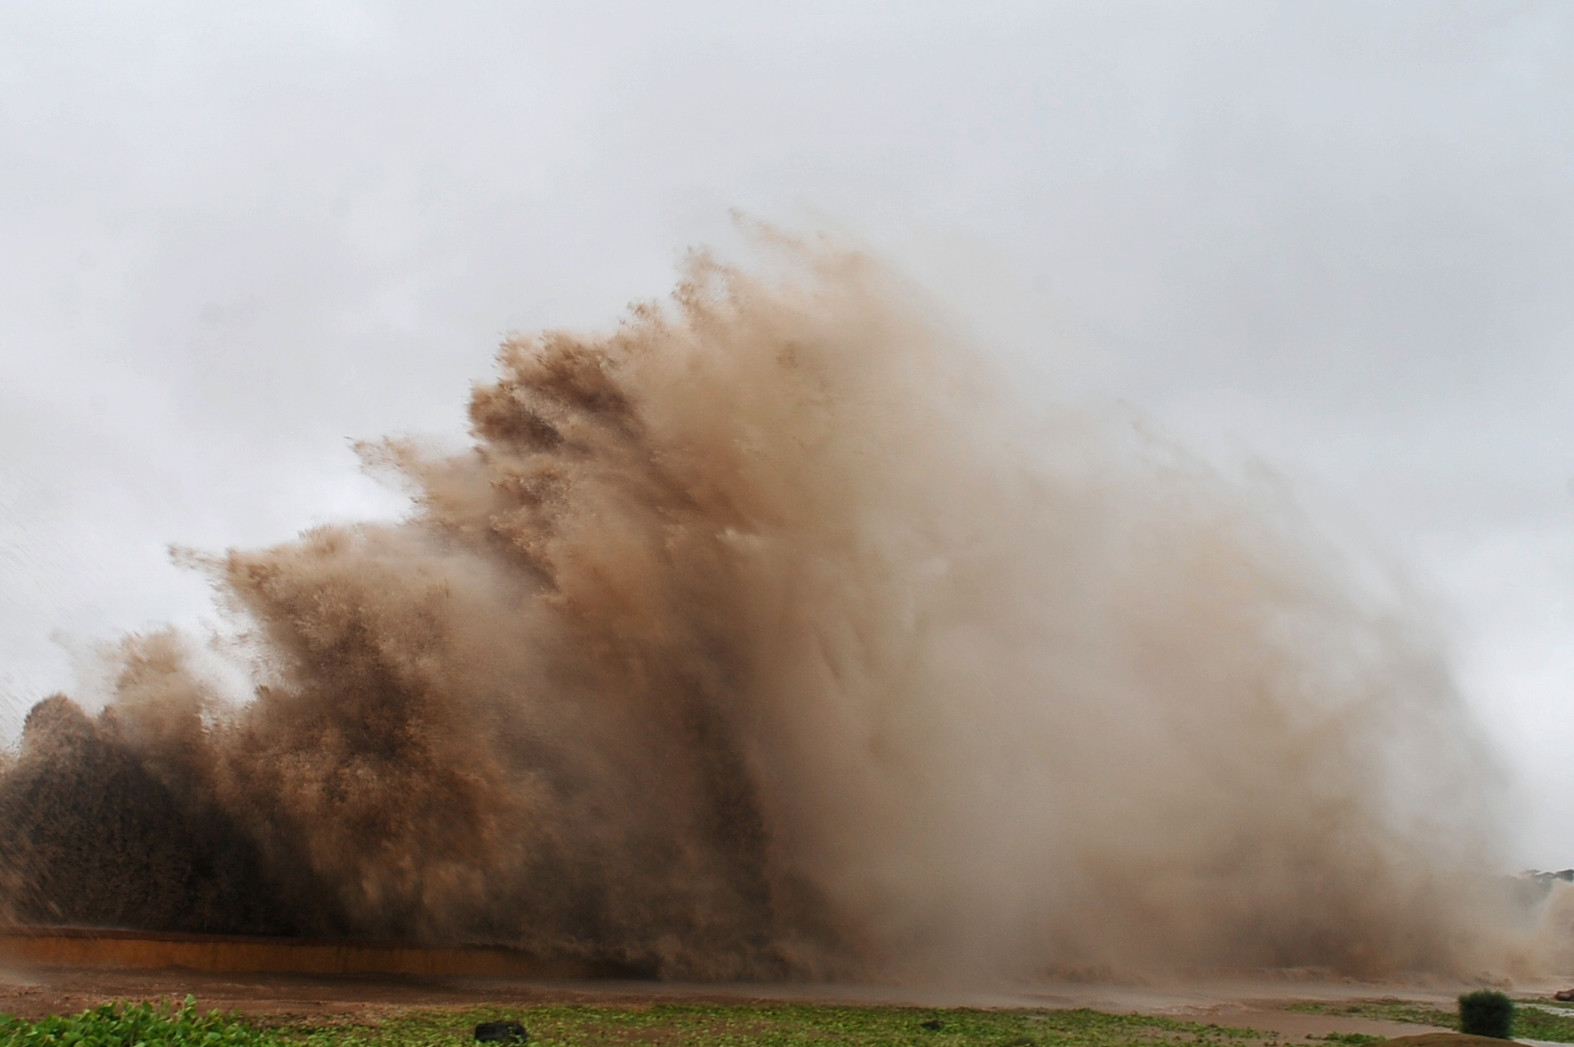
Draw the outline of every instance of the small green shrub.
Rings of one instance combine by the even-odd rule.
[[[1504,993],[1483,989],[1458,997],[1460,1031],[1465,1034],[1505,1039],[1510,1039],[1513,1020],[1513,1003]]]

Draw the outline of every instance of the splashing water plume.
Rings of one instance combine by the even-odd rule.
[[[323,527],[275,548],[201,560],[245,629],[256,695],[239,706],[221,700],[188,639],[165,632],[123,642],[112,699],[95,718],[61,696],[37,705],[0,780],[0,887],[13,918],[169,929],[492,943],[631,962],[682,978],[1025,975],[1070,968],[1326,965],[1356,973],[1477,964],[1496,944],[1482,907],[1493,774],[1428,634],[1365,589],[1279,498],[1223,479],[1123,418],[1062,409],[1029,426],[1015,422],[980,364],[889,271],[859,253],[780,244],[786,271],[760,277],[695,256],[671,307],[641,306],[610,336],[550,333],[505,343],[496,381],[473,390],[471,450],[446,458],[394,440],[362,449],[410,481],[416,508],[404,522]]]

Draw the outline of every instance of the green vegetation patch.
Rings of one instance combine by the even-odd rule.
[[[1540,1003],[1517,1002],[1514,1013],[1513,1036],[1566,1043],[1574,1043],[1574,1016],[1552,1013]]]
[[[1390,997],[1358,1001],[1350,1004],[1330,1004],[1311,1002],[1293,1004],[1289,1009],[1305,1013],[1358,1016],[1368,1018],[1437,1026],[1457,1031],[1459,1027],[1458,1011],[1446,1010],[1427,1004]],[[1552,1013],[1552,1005],[1539,1001],[1516,1000],[1512,1031],[1515,1037],[1574,1044],[1574,1015]]]
[[[531,1047],[915,1047],[1279,1047],[1273,1035],[1249,1029],[1138,1015],[1113,1014],[1086,1009],[1045,1011],[850,1007],[770,1003],[728,1004],[661,1003],[643,1006],[563,1005],[436,1011],[397,1011],[384,1018],[253,1016],[197,1012],[190,997],[181,1007],[114,1004],[68,1017],[50,1017],[36,1023],[0,1016],[0,1047],[471,1047],[474,1027],[484,1021],[518,1021],[528,1028]],[[1330,1036],[1326,1041],[1346,1047],[1363,1047],[1369,1038]]]
[[[1032,1011],[941,1010],[899,1007],[847,1007],[773,1004],[658,1004],[641,1007],[574,1005],[477,1009],[455,1012],[407,1012],[369,1026],[363,1019],[276,1024],[271,1030],[290,1047],[449,1047],[468,1041],[473,1026],[484,1021],[517,1020],[528,1028],[531,1043],[543,1047],[922,1047],[1145,1047],[1172,1044],[1215,1044],[1264,1039],[1254,1031],[1134,1015],[1117,1015],[1090,1010]]]
[[[196,1012],[194,999],[189,996],[181,1007],[157,1006],[147,1003],[133,1005],[111,1004],[70,1016],[51,1016],[34,1023],[0,1014],[0,1047],[178,1047],[281,1047],[277,1037],[238,1018],[213,1012],[205,1015]]]
[[[660,1003],[643,1006],[567,1005],[439,1011],[402,1011],[382,1019],[253,1017],[197,1011],[190,996],[183,1005],[119,1004],[33,1022],[0,1015],[0,1047],[471,1047],[473,1027],[484,1021],[519,1021],[528,1028],[532,1047],[931,1047],[1251,1047],[1274,1043],[1274,1036],[1250,1029],[1082,1009],[1045,1011],[847,1007],[773,1003],[727,1004]],[[1392,997],[1348,1003],[1300,1003],[1289,1008],[1301,1012],[1405,1022],[1458,1029],[1458,1014],[1422,1003]],[[1522,1001],[1515,1011],[1515,1036],[1574,1044],[1574,1014],[1556,1013],[1539,1003]],[[1365,1047],[1381,1038],[1356,1033],[1306,1037],[1340,1047]]]

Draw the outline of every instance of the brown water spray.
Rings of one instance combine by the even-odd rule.
[[[362,449],[409,478],[417,501],[407,521],[320,528],[278,547],[203,560],[245,630],[256,696],[228,705],[192,662],[193,641],[165,632],[124,641],[113,701],[94,719],[62,697],[38,705],[0,782],[0,889],[14,919],[169,929],[494,943],[629,962],[686,978],[1036,975],[1070,968],[1324,966],[1352,972],[1464,968],[1504,956],[1487,909],[1493,776],[1434,643],[1400,613],[1367,595],[1281,499],[1228,482],[1123,419],[1067,410],[1018,426],[982,365],[883,267],[857,254],[787,246],[788,274],[768,280],[695,258],[670,308],[641,307],[606,337],[552,333],[505,343],[496,380],[473,391],[473,449],[443,458],[394,441]]]

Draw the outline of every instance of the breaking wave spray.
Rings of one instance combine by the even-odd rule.
[[[693,257],[670,305],[638,307],[606,336],[553,333],[509,340],[470,403],[473,446],[449,457],[390,440],[362,452],[408,479],[415,505],[403,522],[321,527],[275,548],[198,559],[243,628],[252,697],[226,703],[191,639],[166,632],[127,638],[118,650],[112,700],[94,717],[60,696],[38,704],[0,778],[0,895],[14,920],[208,931],[489,943],[632,963],[678,978],[1030,975],[1081,968],[1323,965],[1353,973],[1474,965],[1498,945],[1483,916],[1495,778],[1434,640],[1391,602],[1380,600],[1272,493],[1224,479],[1125,418],[1063,409],[1019,425],[982,365],[889,270],[860,253],[790,244],[769,276]]]

